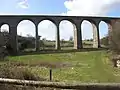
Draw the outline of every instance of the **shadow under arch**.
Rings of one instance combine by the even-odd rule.
[[[53,20],[49,19],[43,19],[39,22],[38,27],[38,35],[40,36],[39,43],[40,50],[54,50],[56,46],[56,41],[55,36],[57,29],[57,27],[54,21],[53,23]]]
[[[17,28],[17,39],[18,45],[17,43],[18,46],[17,47],[19,51],[35,51],[35,43],[36,39],[35,34],[35,25],[32,21],[28,20],[24,20],[24,19],[18,23]]]
[[[76,41],[75,43],[75,30],[77,30],[76,25],[68,19],[64,19],[66,20],[62,20],[59,24],[60,36],[60,45],[62,49],[74,49]]]
[[[29,52],[25,52],[19,53],[19,56],[30,55],[34,55],[47,54],[52,54],[65,53],[71,53],[75,54],[77,52],[89,52],[96,51],[100,51],[109,50],[106,48],[83,48],[85,49],[74,50],[76,49],[66,50],[58,50],[60,51],[56,50],[43,50],[39,52],[32,52],[34,51]]]

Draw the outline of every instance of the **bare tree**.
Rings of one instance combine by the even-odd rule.
[[[110,47],[110,49],[114,52],[120,54],[120,26],[119,28],[120,24],[120,20],[117,21],[117,23],[116,21],[112,27],[111,33],[110,31],[109,33],[110,37],[109,35],[110,39],[109,37],[110,43],[109,41]]]

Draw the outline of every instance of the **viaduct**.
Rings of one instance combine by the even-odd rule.
[[[72,23],[74,27],[74,49],[79,49],[83,48],[82,43],[81,26],[81,25],[83,21],[83,20],[87,20],[88,21],[92,24],[93,28],[93,47],[95,48],[99,48],[100,46],[99,29],[99,24],[102,20],[103,21],[107,23],[109,32],[113,29],[113,26],[115,22],[119,19],[120,19],[120,18],[108,17],[100,17],[84,16],[60,16],[44,15],[0,15],[0,26],[2,26],[4,24],[8,24],[9,26],[10,43],[10,45],[14,54],[18,54],[16,53],[20,50],[18,50],[17,39],[17,25],[23,20],[28,20],[32,21],[35,25],[35,30],[36,34],[35,32],[36,38],[35,45],[36,51],[39,51],[39,46],[38,25],[41,21],[45,20],[49,20],[53,22],[56,26],[57,27],[56,34],[56,45],[55,47],[58,51],[60,48],[60,37],[59,26],[60,22],[64,20],[68,20],[68,21],[72,22]]]

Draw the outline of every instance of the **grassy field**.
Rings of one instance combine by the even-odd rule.
[[[55,47],[55,41],[44,41],[44,45],[40,45],[40,50],[46,50],[53,49],[54,51]],[[64,41],[64,42],[63,44],[61,41],[60,46],[62,50],[67,50],[74,49],[74,42],[68,41]],[[93,41],[89,41],[83,40],[82,43],[83,44],[83,48],[93,48]],[[27,48],[23,50],[25,51],[31,51],[29,50],[35,51],[35,47],[31,48]],[[103,46],[103,45],[102,44],[102,46]]]
[[[10,61],[17,61],[29,64],[34,66],[29,67],[32,71],[33,72],[40,75],[41,76],[47,78],[49,78],[49,68],[44,68],[47,67],[51,67],[50,66],[54,67],[53,70],[53,80],[55,80],[67,82],[120,82],[120,71],[117,69],[113,68],[112,64],[108,59],[108,53],[107,55],[106,51],[93,51],[89,52],[83,52],[69,53],[53,54],[49,54],[33,55],[19,56],[13,57],[9,57]],[[61,65],[66,65],[65,67],[59,66]],[[41,65],[44,66],[46,66],[45,67],[41,67]],[[27,65],[26,67],[28,67]],[[55,67],[56,65],[56,69]]]
[[[64,43],[61,42],[60,45],[62,49],[73,49],[74,45],[74,42],[68,41],[64,41]],[[93,43],[94,42],[90,41],[83,40],[82,43],[83,43],[83,47],[86,48],[92,48],[93,47]],[[45,41],[45,43],[44,41],[45,45],[50,46],[54,46],[52,47],[48,47],[44,46],[44,49],[54,49],[55,47],[55,42],[51,41]],[[41,46],[41,48],[42,48],[42,47]]]

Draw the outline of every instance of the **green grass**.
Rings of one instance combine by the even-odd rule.
[[[8,58],[12,61],[19,61],[24,63],[33,64],[39,65],[41,62],[54,63],[59,62],[55,65],[59,65],[59,63],[68,63],[72,65],[73,66],[61,68],[54,68],[53,71],[53,80],[63,81],[68,82],[120,82],[120,72],[119,70],[112,67],[112,63],[108,60],[108,54],[104,51],[92,51],[90,52],[82,52],[70,53],[52,54],[48,54],[34,55],[18,56],[14,57],[10,57]],[[31,67],[32,71],[39,74],[40,75],[44,77],[49,78],[49,69],[47,68],[45,68],[37,66],[35,67]]]

